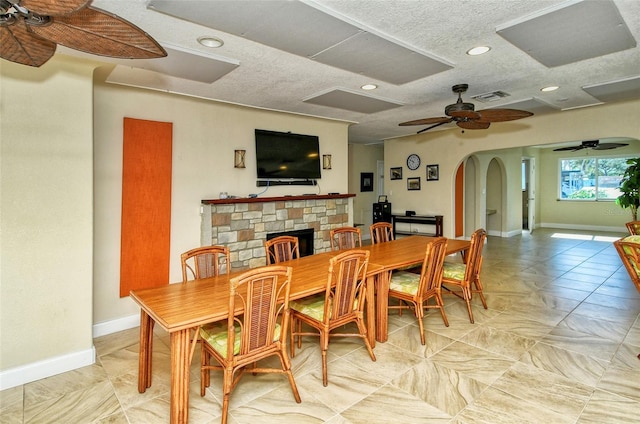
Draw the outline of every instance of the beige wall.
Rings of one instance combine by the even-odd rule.
[[[222,190],[242,197],[262,191],[255,184],[254,128],[319,135],[322,154],[333,154],[332,170],[324,172],[319,186],[272,187],[263,196],[310,193],[347,192],[348,123],[203,101],[193,98],[112,85],[94,84],[93,73],[98,63],[57,55],[38,70],[0,60],[1,209],[0,326],[0,389],[90,364],[95,360],[91,331],[100,326],[102,333],[137,325],[139,310],[130,299],[118,297],[122,158],[122,123],[124,117],[174,122],[170,280],[179,281],[179,253],[200,244],[200,201],[205,198],[216,198]],[[234,149],[247,149],[247,169],[233,169]],[[99,80],[105,74],[103,69],[96,71]]]
[[[395,211],[414,210],[424,214],[439,213],[445,216],[444,235],[451,237],[453,233],[453,199],[455,171],[460,163],[470,157],[476,157],[473,179],[476,185],[473,217],[475,226],[486,226],[487,174],[490,161],[497,157],[504,164],[506,197],[501,201],[506,214],[502,217],[501,229],[502,235],[512,235],[521,232],[520,165],[522,156],[531,156],[534,149],[525,149],[529,146],[610,137],[628,137],[640,139],[640,100],[561,112],[560,114],[536,116],[519,121],[493,124],[489,130],[463,132],[459,129],[423,133],[385,141],[385,168],[403,166],[403,180],[384,180]],[[538,160],[538,186],[537,222],[541,225],[553,224],[563,226],[587,225],[593,228],[624,230],[624,222],[628,221],[629,216],[616,210],[615,204],[608,202],[585,202],[577,203],[556,201],[557,158],[562,155],[544,150],[532,154],[541,156]],[[419,153],[423,164],[440,164],[440,181],[425,181],[425,166],[416,171],[408,171],[405,158],[412,153]],[[635,142],[629,146],[605,153],[609,155],[640,155],[640,146]],[[422,178],[422,191],[406,191],[406,177],[418,176]],[[589,150],[588,155],[599,154]]]
[[[128,298],[119,298],[120,236],[122,137],[123,117],[173,122],[173,150],[170,267],[170,282],[180,281],[181,275],[179,257],[182,252],[201,245],[201,199],[218,198],[221,191],[242,197],[263,192],[265,188],[256,186],[255,140],[254,129],[261,129],[318,135],[320,139],[320,154],[332,154],[332,170],[323,170],[318,186],[287,186],[271,187],[259,196],[264,197],[310,193],[347,192],[347,145],[348,123],[219,103],[195,98],[98,82],[106,70],[100,70],[94,93],[95,194],[95,227],[94,308],[93,321],[97,324],[131,316],[137,322],[138,307]],[[234,149],[246,149],[246,169],[234,169]]]
[[[65,357],[59,365],[61,370],[76,368],[93,362],[92,321],[92,180],[93,176],[92,115],[92,66],[86,62],[63,59],[52,61],[37,69],[0,60],[0,171],[1,215],[0,224],[0,371],[15,370],[4,374],[0,378],[4,387],[24,372],[35,379],[47,376],[46,369],[18,370],[19,366]]]
[[[359,145],[353,144],[349,146],[349,162],[348,166],[349,180],[349,192],[356,194],[353,203],[354,215],[354,223],[361,224],[362,238],[369,239],[369,227],[372,223],[372,204],[377,201],[379,180],[377,172],[377,160],[384,160],[384,147],[382,144],[374,145]],[[374,184],[372,192],[360,192],[360,174],[363,172],[369,172],[374,174]]]
[[[361,211],[375,201],[376,191],[369,198],[359,193],[359,172],[374,171],[380,147],[354,147],[348,164],[347,123],[240,107],[162,93],[100,84],[93,89],[93,62],[57,56],[41,68],[35,69],[0,61],[1,216],[0,221],[0,379],[5,387],[10,378],[29,370],[29,379],[41,378],[50,368],[59,371],[85,365],[92,353],[92,325],[132,318],[135,325],[138,310],[129,299],[118,299],[119,240],[122,121],[124,116],[174,122],[174,163],[171,238],[171,280],[179,279],[177,254],[200,243],[200,199],[217,197],[221,190],[242,196],[257,192],[252,154],[254,127],[320,135],[322,154],[332,154],[332,171],[323,171],[320,192],[357,192]],[[453,216],[453,175],[458,164],[476,153],[477,194],[486,191],[487,165],[497,154],[504,163],[508,193],[514,193],[512,178],[519,184],[519,162],[522,152],[513,153],[513,147],[613,136],[640,137],[640,100],[616,105],[607,105],[495,125],[488,131],[440,131],[384,142],[385,171],[394,166],[404,166],[404,180],[384,182],[395,211],[409,210]],[[419,152],[424,164],[440,164],[440,181],[424,182],[424,165],[419,171],[407,172],[406,155]],[[542,222],[573,221],[576,216],[568,205],[557,210],[546,206],[539,208]],[[620,226],[628,217],[613,213],[609,204],[599,211],[606,225]],[[247,169],[233,169],[233,149],[247,149]],[[268,195],[309,193],[309,187],[281,187],[269,189]],[[406,192],[406,177],[419,175],[423,180],[420,192]],[[481,220],[486,200],[478,200],[474,211]],[[506,220],[501,231],[508,233],[517,227],[514,220]],[[445,236],[452,233],[452,219],[445,219]],[[494,154],[487,151],[510,149]]]

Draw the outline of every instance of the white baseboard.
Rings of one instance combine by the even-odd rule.
[[[513,237],[518,235],[522,235],[523,231],[520,229],[516,230],[514,230],[506,232],[503,232],[503,237],[510,238],[508,237]]]
[[[616,232],[627,233],[628,231],[625,226],[620,227],[608,226],[580,225],[570,224],[548,223],[542,223],[536,227],[549,228],[563,229],[574,230],[597,231],[608,232]]]
[[[89,349],[28,364],[2,371],[0,371],[0,391],[21,385],[86,366],[94,364],[96,360],[96,354],[94,346]],[[139,314],[133,315],[93,325],[93,338],[98,337],[140,326],[140,318]]]
[[[0,373],[0,390],[4,390],[62,373],[86,366],[94,364],[96,359],[95,347],[92,346],[90,349],[52,358],[5,370]]]
[[[136,327],[140,326],[140,315],[138,314],[128,316],[96,324],[93,325],[93,337],[95,338]]]

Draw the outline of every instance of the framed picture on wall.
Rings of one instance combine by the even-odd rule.
[[[369,192],[373,191],[373,173],[361,173],[361,192]]]
[[[426,177],[427,181],[434,181],[439,180],[439,165],[436,164],[426,165]]]
[[[416,177],[412,178],[408,178],[407,181],[407,189],[410,190],[420,190],[420,179],[419,177]]]
[[[402,179],[402,167],[392,167],[394,168],[390,168],[390,180],[398,180]]]

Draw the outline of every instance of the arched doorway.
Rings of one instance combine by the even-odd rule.
[[[504,168],[499,160],[492,158],[488,165],[486,176],[486,221],[485,228],[489,235],[502,236],[503,230],[503,218],[506,211],[503,203],[504,189],[505,191],[504,179],[505,173]]]

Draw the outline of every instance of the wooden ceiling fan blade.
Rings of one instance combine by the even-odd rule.
[[[457,121],[456,123],[460,128],[473,130],[480,129],[485,129],[489,128],[490,124],[489,122],[481,122],[478,120],[472,120],[468,121]]]
[[[28,30],[20,19],[12,25],[4,26],[0,26],[0,57],[16,63],[35,67],[39,67],[50,59],[56,51],[56,44],[33,35]]]
[[[448,117],[436,117],[432,118],[427,118],[400,123],[399,126],[427,125],[434,124],[447,123],[452,121],[452,118]]]
[[[578,146],[573,146],[558,148],[557,148],[552,151],[577,151],[585,148],[585,146],[580,145]]]
[[[449,115],[455,118],[464,119],[471,119],[476,120],[480,118],[481,117],[479,113],[475,111],[471,110],[460,110],[456,111],[449,111]]]
[[[133,24],[113,14],[89,7],[71,15],[52,19],[52,24],[40,26],[35,25],[28,27],[31,31],[40,36],[63,46],[88,53],[110,57],[129,59],[147,59],[163,57],[167,55],[166,51],[149,35]]]
[[[485,110],[479,111],[478,112],[480,116],[479,122],[502,122],[516,120],[525,118],[533,115],[533,113],[527,111],[512,109],[489,109]]]
[[[86,7],[90,4],[91,0],[23,0],[19,2],[20,6],[26,8],[30,11],[42,15],[56,16],[67,15],[78,11]]]
[[[596,146],[592,147],[593,150],[609,150],[621,147],[628,146],[628,144],[622,143],[601,143],[603,144],[599,144]]]

